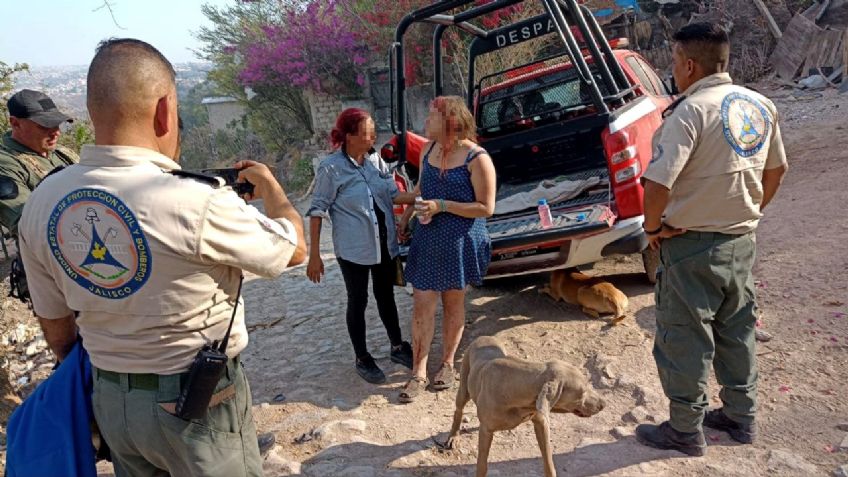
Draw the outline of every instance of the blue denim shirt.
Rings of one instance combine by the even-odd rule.
[[[399,254],[393,211],[393,199],[400,193],[387,166],[377,154],[369,155],[361,166],[340,149],[325,158],[318,168],[311,206],[306,214],[311,217],[324,217],[328,211],[332,224],[333,243],[336,255],[346,260],[363,265],[375,265],[382,261],[377,217],[373,209],[374,202],[386,217],[387,247],[392,259]]]

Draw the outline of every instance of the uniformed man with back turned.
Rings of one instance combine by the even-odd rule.
[[[645,174],[645,231],[652,247],[660,249],[661,265],[656,288],[656,330],[654,355],[663,389],[670,402],[670,419],[657,426],[645,424],[636,428],[637,439],[644,444],[664,449],[674,449],[693,456],[705,455],[706,447],[702,425],[727,432],[734,440],[750,444],[757,438],[756,413],[757,373],[755,346],[755,293],[752,272],[756,248],[755,231],[764,209],[776,194],[787,168],[776,108],[770,100],[749,89],[734,85],[727,71],[730,47],[727,33],[715,24],[699,23],[686,26],[674,35],[673,76],[683,94],[666,112],[663,126],[656,134],[653,158]],[[706,385],[710,367],[714,367],[723,406],[709,411]]]
[[[251,411],[252,399],[239,355],[249,340],[239,290],[244,271],[267,278],[277,277],[289,266],[304,261],[306,252],[302,220],[267,167],[249,160],[237,164],[240,179],[255,186],[244,198],[264,200],[264,214],[249,205],[229,187],[180,171],[178,109],[174,70],[170,62],[151,45],[131,38],[102,41],[90,65],[87,81],[87,105],[95,132],[95,144],[83,147],[80,162],[46,178],[28,199],[19,226],[20,244],[34,309],[50,348],[61,360],[77,341],[77,328],[93,365],[93,404],[95,419],[109,447],[117,476],[261,476],[261,461]]]

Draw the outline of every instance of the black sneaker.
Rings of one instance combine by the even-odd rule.
[[[390,358],[392,362],[400,364],[410,369],[413,369],[413,352],[411,346],[408,342],[404,341],[397,348],[393,346],[390,353]]]
[[[716,430],[727,432],[731,438],[738,442],[745,444],[752,444],[757,437],[757,428],[756,423],[746,424],[742,424],[734,421],[725,415],[722,408],[708,411],[704,418],[703,424],[706,426]]]
[[[704,456],[706,451],[706,442],[702,432],[687,433],[679,432],[672,428],[668,421],[659,425],[643,424],[636,427],[635,434],[638,441],[643,444],[650,447],[667,450],[675,450],[691,456]]]
[[[260,452],[260,456],[265,456],[275,445],[275,434],[271,433],[266,433],[264,434],[259,434],[257,437],[258,441],[258,445]]]
[[[370,354],[366,354],[364,357],[357,358],[355,367],[358,374],[366,381],[373,384],[382,384],[386,382],[386,378],[384,374]]]

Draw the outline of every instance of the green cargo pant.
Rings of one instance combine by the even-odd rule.
[[[755,255],[755,237],[753,233],[742,235],[696,232],[688,233],[663,241],[661,247],[661,265],[656,288],[656,316],[657,330],[653,352],[663,389],[670,402],[670,425],[680,432],[701,432],[704,413],[708,406],[706,388],[710,364],[714,368],[717,380],[722,387],[720,394],[726,416],[737,422],[745,424],[753,422],[756,406],[757,373],[755,347],[755,294],[752,272]]]
[[[252,405],[249,386],[241,364],[237,358],[229,360],[226,373],[217,386],[216,392],[223,391],[219,396],[231,395],[227,387],[234,386],[235,393],[219,404],[209,408],[206,416],[201,419],[188,421],[178,418],[161,407],[158,403],[175,403],[180,391],[180,384],[185,375],[132,375],[94,370],[93,406],[96,421],[105,440],[110,446],[116,477],[145,477],[217,477],[262,476],[261,461],[251,410]]]

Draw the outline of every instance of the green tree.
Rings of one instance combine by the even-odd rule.
[[[94,143],[94,133],[93,128],[90,122],[85,120],[75,120],[66,131],[63,132],[59,140],[59,144],[72,150],[77,153],[79,153],[83,145]]]
[[[208,124],[204,124],[185,131],[181,134],[181,145],[180,164],[182,168],[189,170],[197,170],[209,167],[214,157],[213,134],[211,129]]]
[[[207,80],[193,87],[182,97],[179,100],[180,117],[183,123],[184,131],[189,131],[195,128],[208,125],[208,112],[205,105],[202,102],[203,98],[210,96],[217,96],[221,94],[218,90],[213,82]]]
[[[28,71],[28,65],[17,63],[13,65],[9,65],[4,62],[0,61],[0,98],[4,105],[4,110],[3,114],[0,114],[0,133],[6,132],[9,128],[8,115],[5,109],[5,103],[11,93],[14,86],[13,78],[15,74],[26,71]]]
[[[211,26],[201,28],[196,35],[203,45],[197,52],[198,56],[214,65],[207,76],[220,94],[234,97],[244,102],[247,108],[247,123],[261,138],[266,147],[273,153],[280,153],[295,142],[313,134],[309,106],[301,90],[285,85],[258,88],[253,91],[256,95],[250,98],[239,78],[244,65],[242,52],[262,35],[262,26],[285,21],[280,13],[287,7],[303,3],[292,0],[258,0],[250,2],[241,2],[225,7],[218,7],[206,4],[201,7],[204,15],[209,19]]]

